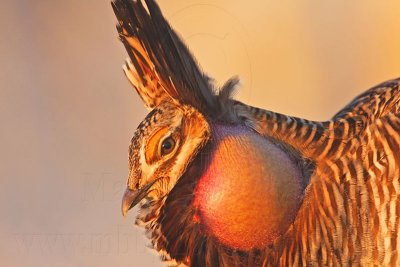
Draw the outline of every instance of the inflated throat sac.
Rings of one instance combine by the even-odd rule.
[[[271,141],[244,127],[220,125],[213,125],[213,131],[210,163],[200,178],[195,190],[193,204],[197,210],[199,222],[206,233],[214,237],[224,245],[237,249],[248,250],[254,248],[262,248],[270,244],[287,230],[292,223],[300,206],[303,190],[301,172],[289,155]]]

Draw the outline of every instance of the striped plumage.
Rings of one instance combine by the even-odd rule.
[[[334,266],[400,266],[400,166],[400,79],[392,80],[381,84],[360,95],[330,120],[325,122],[318,122],[292,117],[253,107],[231,99],[230,95],[236,83],[235,79],[228,81],[222,89],[216,90],[208,77],[201,72],[191,54],[165,20],[154,1],[114,0],[113,7],[119,22],[118,31],[130,57],[124,67],[127,77],[151,112],[139,126],[132,140],[129,153],[130,159],[130,171],[122,208],[124,213],[143,199],[136,223],[145,227],[154,248],[171,264],[180,264],[190,266]],[[302,191],[299,200],[299,207],[294,207],[295,216],[282,233],[280,228],[272,242],[259,247],[239,247],[222,241],[205,226],[205,219],[199,211],[203,204],[204,192],[198,191],[208,169],[216,161],[210,155],[221,153],[216,146],[217,142],[228,143],[219,137],[220,132],[229,136],[230,144],[249,139],[249,162],[243,162],[243,169],[248,165],[254,169],[251,160],[257,149],[279,149],[299,172]],[[242,153],[241,146],[232,146],[232,153]],[[269,172],[259,166],[254,172],[264,174]],[[257,136],[262,136],[266,143],[259,143]],[[165,140],[172,140],[172,144],[167,142],[165,151]]]
[[[316,167],[309,184],[303,206],[298,215],[291,231],[283,241],[279,251],[266,260],[273,265],[279,264],[286,265],[338,265],[342,266],[357,265],[399,266],[400,234],[400,123],[399,108],[400,80],[396,79],[376,86],[358,97],[329,121],[321,123],[308,121],[257,109],[238,104],[243,111],[248,125],[263,135],[281,140],[293,146],[314,162]]]

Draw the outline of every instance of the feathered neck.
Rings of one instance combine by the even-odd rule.
[[[274,243],[268,242],[259,246],[242,247],[223,240],[207,229],[209,225],[204,224],[205,219],[201,208],[198,204],[199,198],[199,187],[204,186],[202,180],[210,171],[211,162],[215,160],[216,147],[220,145],[221,137],[230,133],[232,126],[213,125],[213,136],[210,141],[199,153],[170,193],[165,197],[157,201],[149,202],[142,206],[137,222],[145,227],[155,249],[160,252],[164,260],[175,260],[191,266],[236,266],[241,264],[247,266],[256,266],[261,265],[262,261],[274,255]],[[287,219],[291,224],[297,211],[302,199],[292,199],[298,201],[298,206]],[[262,227],[268,227],[261,224],[261,229],[254,229],[255,233],[261,235],[265,234]],[[299,188],[304,189],[305,185],[301,184]],[[210,193],[203,190],[203,195]],[[241,134],[243,129],[236,130]],[[206,202],[203,198],[199,201]],[[253,196],[260,198],[261,196]]]

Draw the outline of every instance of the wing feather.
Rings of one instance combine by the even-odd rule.
[[[362,117],[366,118],[370,122],[372,122],[379,118],[383,117],[389,114],[399,114],[400,110],[400,78],[390,80],[382,83],[366,91],[358,96],[345,107],[334,116],[333,120],[345,119],[353,117]]]

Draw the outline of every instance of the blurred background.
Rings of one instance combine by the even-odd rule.
[[[127,151],[131,136],[146,112],[139,98],[133,91],[123,75],[121,67],[126,54],[122,45],[117,38],[114,15],[108,0],[40,0],[0,1],[0,148],[0,257],[2,266],[162,266],[156,254],[147,248],[142,229],[133,226],[135,211],[123,219],[119,210],[127,172]],[[294,1],[160,0],[159,4],[172,25],[186,41],[205,71],[213,76],[219,85],[237,73],[242,79],[242,86],[236,98],[254,105],[287,114],[318,120],[328,119],[356,95],[378,83],[400,76],[400,1],[361,1]]]

